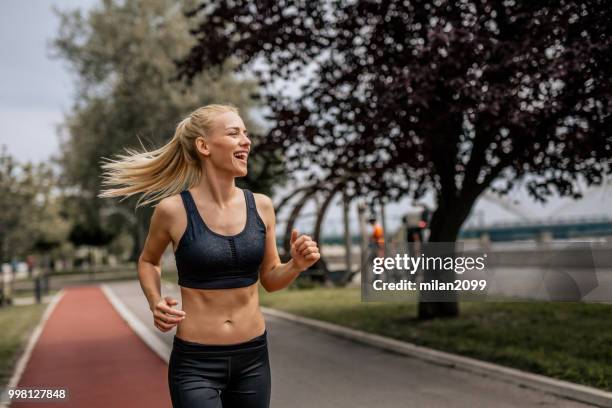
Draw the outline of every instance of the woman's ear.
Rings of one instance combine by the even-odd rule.
[[[196,150],[201,154],[205,156],[206,156],[210,155],[210,151],[208,147],[208,145],[205,138],[201,136],[200,136],[196,138],[195,143]]]

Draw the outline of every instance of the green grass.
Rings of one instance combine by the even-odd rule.
[[[260,287],[260,297],[262,305],[296,314],[398,339],[437,349],[480,359],[556,378],[612,391],[612,305],[555,302],[503,303],[488,303],[460,302],[460,317],[452,319],[417,320],[417,303],[381,302],[361,302],[360,288],[323,288],[290,290],[268,293]]]
[[[21,290],[13,292],[13,296],[14,298],[35,297],[35,293],[34,290]],[[42,295],[45,296],[53,296],[59,292],[58,290],[53,289],[49,289],[48,293]]]
[[[169,272],[162,269],[161,277],[162,281],[166,281],[172,283],[176,285],[178,284],[178,274],[175,272]]]
[[[136,269],[136,264],[122,264],[120,265],[111,266],[107,265],[102,265],[96,266],[91,269],[88,267],[69,269],[57,270],[53,271],[50,275],[51,278],[59,276],[80,275],[88,276],[93,274],[98,275],[117,273],[134,270]]]
[[[34,328],[40,320],[48,304],[37,304],[25,306],[13,306],[0,308],[0,325],[2,332],[0,339],[0,388],[4,388],[8,384],[14,368],[18,359],[25,349],[28,339]]]

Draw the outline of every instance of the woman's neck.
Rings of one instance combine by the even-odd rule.
[[[192,189],[198,194],[206,197],[221,209],[226,208],[235,199],[237,191],[234,177],[228,177],[230,178],[207,176],[205,172],[200,182]]]

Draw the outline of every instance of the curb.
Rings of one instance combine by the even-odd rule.
[[[101,284],[100,287],[107,298],[117,312],[143,342],[145,342],[153,351],[158,356],[166,363],[169,363],[169,361],[171,350],[156,334],[136,317],[114,293],[110,287],[105,284]]]
[[[309,318],[299,316],[286,312],[261,306],[261,309],[265,314],[309,326],[339,337],[376,347],[384,350],[417,358],[435,364],[458,369],[512,383],[523,387],[546,392],[561,397],[602,407],[612,407],[612,393],[595,388],[552,378],[471,358],[440,351],[398,340]]]
[[[63,289],[55,294],[51,299],[42,316],[29,338],[28,342],[24,351],[18,360],[11,377],[7,385],[7,389],[17,387],[29,360],[32,352],[43,330],[45,325],[51,314],[65,293]],[[0,408],[10,407],[10,401],[4,399],[5,397],[4,393],[1,395],[2,399],[0,402]]]

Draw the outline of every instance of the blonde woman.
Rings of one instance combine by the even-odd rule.
[[[259,307],[258,280],[267,291],[276,291],[286,287],[303,271],[316,262],[320,256],[317,244],[307,235],[298,236],[294,229],[291,236],[291,260],[281,264],[275,240],[275,215],[272,202],[268,196],[235,187],[235,177],[245,177],[251,145],[245,126],[235,106],[214,104],[199,108],[178,124],[175,134],[168,144],[154,151],[139,153],[133,151],[103,163],[105,189],[99,197],[128,196],[139,193],[143,194],[137,205],[158,201],[151,219],[148,235],[138,263],[138,274],[141,286],[150,306],[155,326],[164,333],[176,326],[168,373],[169,387],[173,406],[185,408],[198,407],[269,407],[271,384],[265,321]],[[179,301],[161,294],[160,259],[169,242],[173,244],[182,298],[182,310],[175,307]]]

